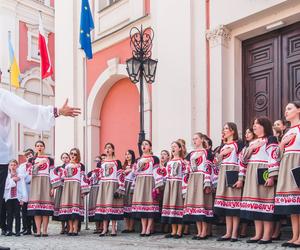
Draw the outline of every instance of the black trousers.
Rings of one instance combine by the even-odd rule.
[[[3,231],[7,231],[6,216],[6,204],[4,199],[3,198],[2,204],[0,215],[0,227],[2,230]]]
[[[6,219],[5,206],[5,202],[3,198],[4,194],[5,184],[8,172],[8,164],[0,164],[0,218],[1,222],[0,222],[2,230],[6,230],[6,228],[4,228],[6,224]],[[2,210],[4,210],[3,212],[2,214]]]
[[[6,204],[7,214],[7,230],[8,232],[12,232],[13,221],[15,218],[15,231],[16,233],[20,233],[20,215],[21,207],[18,199],[9,199],[11,200],[7,200]]]
[[[22,230],[25,231],[31,231],[31,226],[33,226],[33,230],[35,233],[36,229],[35,223],[34,221],[34,217],[30,216],[27,216],[27,210],[28,204],[27,202],[25,203],[24,201],[22,208]]]

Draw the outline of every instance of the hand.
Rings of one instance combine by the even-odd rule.
[[[211,193],[211,187],[205,187],[204,191],[206,195],[207,194]]]
[[[233,150],[233,148],[229,147],[226,148],[220,152],[221,153],[217,155],[219,156],[223,156],[222,157],[232,152]]]
[[[280,143],[280,148],[284,148],[284,146],[290,142],[296,135],[297,134],[294,133],[290,134],[286,136],[283,137],[281,142]]]
[[[77,116],[82,113],[80,108],[72,107],[68,106],[68,100],[67,98],[64,104],[59,110],[59,115],[66,116],[76,117]]]
[[[50,197],[53,197],[54,195],[54,189],[51,189],[50,192]]]
[[[241,189],[243,186],[243,181],[239,180],[233,185],[233,188]]]
[[[273,177],[269,177],[266,181],[265,185],[263,186],[270,187],[274,186],[274,178]]]
[[[22,201],[20,201],[19,205],[20,203],[20,206],[23,206],[24,202]]]
[[[16,176],[12,178],[14,182],[18,182],[20,179],[20,178]]]
[[[256,141],[248,148],[252,151],[256,150],[255,149],[260,147],[265,144],[265,141],[261,139],[260,139]]]

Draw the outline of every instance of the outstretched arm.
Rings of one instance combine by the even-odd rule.
[[[29,128],[37,130],[49,130],[55,123],[55,118],[61,115],[74,117],[80,114],[80,109],[68,106],[68,98],[64,105],[59,109],[54,108],[53,106],[49,106],[35,105],[30,103],[26,101],[20,97],[4,89],[0,88],[0,110],[12,119],[13,119]]]

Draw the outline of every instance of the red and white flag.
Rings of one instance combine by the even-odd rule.
[[[41,75],[42,79],[52,75],[53,73],[53,68],[51,62],[49,51],[47,45],[47,41],[42,23],[41,13],[39,13],[39,48],[41,64]]]

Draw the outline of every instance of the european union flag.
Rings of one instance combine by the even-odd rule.
[[[81,47],[84,51],[88,59],[92,59],[93,55],[92,51],[91,40],[90,31],[94,29],[94,24],[88,0],[82,0],[81,12],[80,29],[80,41]]]

